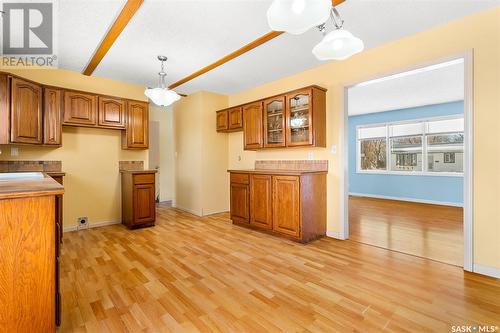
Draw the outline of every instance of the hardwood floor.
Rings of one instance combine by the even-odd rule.
[[[169,208],[159,207],[156,227],[133,230],[117,225],[69,233],[65,235],[62,254],[63,321],[59,332],[350,332],[451,332],[451,325],[500,325],[500,280],[464,272],[461,268],[349,241],[342,241],[326,238],[304,245],[231,225],[226,214],[201,218]]]
[[[463,267],[463,209],[458,207],[443,206],[400,201],[350,196],[349,201],[349,211],[350,239],[359,242],[435,260]]]

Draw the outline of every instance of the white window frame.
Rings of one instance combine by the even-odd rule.
[[[464,177],[464,172],[442,172],[428,171],[427,130],[425,124],[427,122],[441,120],[462,119],[465,115],[451,115],[449,116],[442,116],[426,118],[422,118],[402,121],[375,123],[356,126],[356,173],[363,174],[374,174],[397,175],[407,176],[408,175],[418,176],[457,177]],[[421,123],[422,127],[422,171],[391,171],[391,148],[389,131],[389,127],[393,125],[406,124],[414,124],[417,123]],[[361,170],[361,139],[359,139],[359,129],[375,127],[383,127],[386,126],[386,170]],[[464,150],[465,148],[465,141],[464,143]]]

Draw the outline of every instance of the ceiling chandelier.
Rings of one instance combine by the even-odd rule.
[[[159,86],[156,88],[147,88],[144,93],[153,103],[159,106],[168,106],[172,104],[180,99],[180,95],[178,95],[175,91],[171,90],[166,87],[165,78],[167,74],[164,70],[164,62],[167,61],[167,57],[159,55],[158,59],[161,63],[161,71],[158,73],[159,77]]]
[[[303,33],[311,28],[316,26],[324,36],[320,43],[313,48],[312,53],[320,60],[342,60],[362,51],[364,47],[363,41],[353,35],[348,31],[343,28],[343,21],[337,11],[332,5],[331,0],[274,0],[267,12],[267,17],[269,25],[273,30],[280,31],[284,31],[293,34],[298,34]],[[326,24],[330,17],[336,29],[326,35]]]

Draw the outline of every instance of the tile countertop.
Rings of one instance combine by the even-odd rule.
[[[139,169],[137,170],[120,170],[121,173],[139,174],[156,173],[159,171],[154,169],[153,170],[149,170],[147,169],[145,170]]]
[[[28,197],[64,194],[64,187],[52,178],[47,173],[43,173],[43,178],[18,178],[0,181],[0,200],[3,199],[17,198]]]
[[[305,170],[283,170],[275,169],[271,170],[261,169],[251,169],[239,170],[231,169],[226,171],[233,173],[257,174],[274,175],[293,175],[316,174],[326,174],[329,172],[325,171]]]

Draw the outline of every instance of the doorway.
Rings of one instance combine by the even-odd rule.
[[[344,127],[343,146],[349,157],[345,159],[341,213],[343,222],[341,234],[344,238],[392,250],[460,266],[472,272],[472,51],[459,55],[346,85],[344,87]],[[453,80],[454,89],[442,84],[446,79]],[[388,88],[394,94],[388,98],[383,98]],[[459,76],[461,97],[457,95],[457,81]],[[419,78],[427,80],[423,87],[417,84]],[[412,88],[409,93],[404,89],[405,85]],[[436,75],[445,75],[438,80]],[[360,96],[358,102],[352,99]]]
[[[148,164],[150,169],[156,169],[157,173],[155,179],[155,190],[156,188],[155,199],[158,204],[160,201],[160,148],[160,121],[149,121],[149,151]]]

